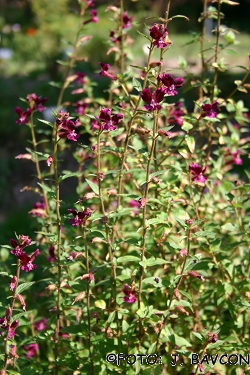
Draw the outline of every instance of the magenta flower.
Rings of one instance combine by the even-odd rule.
[[[132,23],[134,19],[134,16],[128,17],[128,13],[126,12],[124,12],[122,16],[123,22],[123,27],[124,29],[129,28],[132,26]]]
[[[172,44],[171,43],[167,41],[168,31],[167,33],[167,28],[162,24],[156,24],[149,29],[150,33],[150,35],[153,39],[154,40],[153,43],[157,48],[165,48],[168,44]]]
[[[188,252],[186,248],[184,248],[180,250],[180,254],[183,258],[183,256],[187,256],[188,254]]]
[[[53,156],[49,156],[46,161],[47,165],[50,167],[52,165],[53,161]]]
[[[26,352],[26,357],[29,359],[35,356],[38,351],[38,345],[35,343],[31,343],[33,344],[25,345],[22,347],[25,352]]]
[[[182,126],[183,122],[183,120],[182,116],[186,114],[185,113],[182,108],[183,107],[183,103],[181,102],[177,102],[174,107],[175,108],[171,109],[169,113],[170,117],[168,121],[169,124],[172,125],[176,125]]]
[[[16,123],[20,125],[24,124],[28,124],[29,123],[29,119],[28,118],[31,114],[31,109],[29,108],[24,111],[21,111],[23,110],[19,107],[17,107],[16,106],[15,111],[18,115],[19,117],[16,121]]]
[[[169,74],[165,73],[161,74],[157,77],[158,82],[159,82],[166,88],[166,92],[165,93],[169,96],[174,96],[178,94],[178,91],[175,89],[182,86],[184,82],[184,79],[181,77],[173,78],[173,76]]]
[[[15,275],[11,280],[10,286],[10,290],[13,291],[15,288],[17,284],[17,278]]]
[[[19,238],[19,243],[18,241],[14,239],[10,239],[10,243],[13,248],[14,249],[10,251],[11,253],[17,256],[21,255],[23,253],[23,249],[31,244],[32,240],[27,236],[23,235],[20,235]]]
[[[99,130],[100,127],[97,119],[92,119],[91,124],[91,125],[90,129],[93,130]]]
[[[99,65],[101,66],[101,72],[98,74],[101,76],[105,76],[111,79],[111,80],[115,80],[118,78],[115,75],[110,72],[109,73],[110,65],[111,64],[107,64],[100,62],[99,61]]]
[[[58,118],[56,119],[56,123],[59,129],[59,137],[62,138],[66,138],[69,140],[76,142],[80,135],[75,132],[76,127],[80,124],[79,120],[77,119],[74,121],[69,118],[69,113],[60,111],[58,114]]]
[[[48,262],[56,262],[57,260],[55,256],[55,250],[54,246],[51,246],[49,249],[49,255],[51,255],[47,258]]]
[[[111,110],[112,109],[107,108],[103,108],[100,110],[100,114],[99,119],[101,123],[102,131],[112,131],[116,129],[116,126],[114,125],[118,125],[121,121],[123,117],[120,113],[112,115]]]
[[[86,75],[83,73],[78,71],[77,73],[76,71],[76,77],[77,75],[76,82],[80,84],[84,84],[85,83],[84,78]]]
[[[10,327],[8,335],[8,338],[12,338],[14,337],[16,333],[15,330],[19,325],[19,321],[18,320],[14,320],[16,321],[13,321]]]
[[[144,106],[147,110],[152,112],[155,110],[159,110],[163,107],[157,103],[160,103],[163,99],[166,92],[165,88],[161,87],[162,88],[157,88],[152,94],[149,88],[144,88],[146,89],[142,90],[141,96],[144,102],[149,103],[145,105]]]
[[[116,38],[115,33],[114,31],[110,31],[110,38],[111,42],[116,43],[116,42],[120,42],[122,38],[121,35],[117,36]]]
[[[19,117],[16,121],[19,125],[30,123],[28,118],[31,114],[33,112],[37,110],[37,111],[42,112],[44,109],[44,103],[49,99],[45,98],[40,98],[35,94],[28,94],[26,98],[30,108],[25,109],[27,110],[21,111],[23,110],[19,107],[16,107],[15,110]]]
[[[132,291],[131,287],[126,284],[125,284],[122,290],[122,292],[126,295],[123,297],[123,301],[128,303],[133,304],[135,301],[136,303],[136,297],[134,293],[134,291]]]
[[[96,23],[98,22],[97,11],[96,9],[92,9],[90,12],[90,14],[91,18],[85,21],[84,24],[87,24],[91,22]]]
[[[76,112],[80,115],[84,115],[85,114],[85,110],[88,106],[87,102],[86,104],[83,100],[76,102],[75,106],[77,107],[75,111]]]
[[[242,163],[242,159],[237,155],[240,155],[241,151],[239,150],[235,151],[237,152],[231,153],[232,159],[233,164],[237,165],[241,165]]]
[[[46,318],[42,318],[42,319],[36,322],[34,322],[34,326],[37,331],[41,331],[47,328],[47,320]]]
[[[205,104],[201,106],[203,113],[202,112],[201,117],[206,117],[215,118],[217,116],[218,112],[218,102],[216,101],[211,104],[213,105],[209,104]]]
[[[18,258],[20,261],[21,265],[21,269],[27,272],[31,271],[37,268],[37,265],[33,264],[33,262],[35,259],[40,253],[39,249],[35,249],[37,250],[30,256],[24,253],[18,256]]]
[[[41,197],[40,201],[35,203],[32,210],[31,210],[28,212],[34,216],[39,217],[45,217],[46,213],[46,206],[44,197]]]
[[[41,98],[37,96],[37,95],[33,93],[34,94],[28,94],[26,98],[26,99],[29,104],[32,111],[38,110],[37,111],[41,112],[45,109],[44,104],[48,99],[46,98]]]
[[[206,167],[202,169],[202,167],[195,163],[192,163],[189,167],[189,172],[193,175],[192,180],[198,183],[203,184],[204,184],[207,179],[208,178],[204,176],[204,172],[206,171],[207,167]]]
[[[74,218],[73,219],[69,219],[69,223],[70,222],[72,226],[80,226],[85,220],[91,216],[93,212],[91,209],[87,208],[86,208],[81,212],[77,212],[76,210],[72,209],[68,209],[67,211],[73,214]]]

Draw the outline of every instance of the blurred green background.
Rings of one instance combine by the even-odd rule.
[[[59,89],[48,84],[51,80],[60,82],[63,72],[63,67],[57,64],[56,60],[66,60],[75,39],[78,21],[78,2],[74,0],[0,0],[0,158],[0,243],[6,243],[16,230],[20,233],[29,234],[32,226],[32,220],[27,213],[39,197],[26,192],[20,194],[20,190],[27,184],[35,185],[34,169],[29,161],[14,159],[17,154],[25,153],[29,132],[27,127],[17,125],[15,121],[17,117],[14,111],[16,106],[23,106],[19,99],[32,92],[49,99],[47,106],[54,106],[57,101]],[[178,65],[183,57],[187,62],[187,70],[191,71],[194,77],[199,75],[199,43],[188,43],[197,39],[201,24],[197,21],[202,10],[202,0],[172,0],[170,16],[182,14],[189,18],[189,23],[182,18],[176,19],[169,24],[169,35],[173,43],[165,58],[165,66],[179,74]],[[107,56],[109,33],[115,26],[111,12],[106,12],[107,5],[119,6],[119,1],[96,0],[99,20],[98,24],[90,23],[86,25],[86,34],[94,37],[81,49],[81,54],[88,59],[77,64],[74,71],[82,71],[93,80],[98,81],[98,96],[102,96],[107,82],[98,78],[100,68],[97,62],[112,62],[112,54]],[[225,54],[225,64],[230,64],[236,67],[221,75],[221,84],[225,95],[234,88],[234,80],[243,78],[244,71],[236,65],[248,66],[249,44],[249,24],[250,0],[239,0],[240,6],[223,6],[222,10],[225,15],[225,25],[241,32],[237,35],[238,45],[233,44],[229,52]],[[149,25],[156,21],[149,17],[164,15],[166,0],[124,0],[125,10],[136,17],[129,35],[135,40],[129,56],[132,65],[144,64],[146,57],[144,52],[146,40],[137,33],[136,28],[145,33],[145,22]],[[238,93],[236,98],[243,99],[249,107],[249,95]],[[211,47],[214,42],[214,36],[208,34],[206,46]],[[186,95],[191,104],[194,97],[189,91]],[[215,28],[215,24],[209,26]],[[185,97],[185,91],[181,94]]]

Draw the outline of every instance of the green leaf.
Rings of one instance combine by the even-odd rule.
[[[130,262],[139,262],[140,260],[140,258],[132,255],[126,255],[128,256],[124,256],[117,258],[117,263],[125,263],[123,264]]]
[[[197,332],[193,332],[191,333],[199,339],[199,340],[203,340],[203,336],[199,333]]]
[[[181,69],[185,69],[187,67],[187,63],[186,59],[182,56],[179,56],[178,60],[178,64]]]
[[[139,264],[145,268],[147,267],[169,263],[169,262],[165,260],[160,258],[154,259],[155,258],[151,258],[140,262]]]
[[[137,29],[137,33],[144,37],[151,42],[151,38],[148,36],[142,33],[138,30]]]
[[[37,120],[43,123],[44,123],[52,128],[54,128],[54,126],[51,122],[41,119],[39,119]]]
[[[190,136],[186,136],[185,139],[186,142],[189,149],[191,153],[194,153],[195,147],[195,141],[194,137]]]
[[[170,342],[174,345],[178,346],[182,347],[180,346],[185,346],[189,347],[192,346],[187,340],[181,337],[176,334],[173,334],[169,336]]]
[[[73,177],[77,177],[81,176],[82,172],[69,172],[65,174],[64,175],[59,177],[59,180],[60,182],[68,178]]]
[[[106,302],[103,300],[96,300],[94,304],[95,304],[96,307],[102,309],[102,310],[106,309]]]
[[[230,231],[234,231],[236,229],[234,225],[230,223],[227,223],[220,228],[223,230]]]
[[[97,185],[91,181],[87,179],[85,179],[85,180],[95,194],[99,196],[99,189],[98,185]]]
[[[38,182],[37,183],[42,189],[48,193],[53,194],[51,195],[55,195],[55,193],[51,188],[44,184],[42,184]]]
[[[27,282],[19,285],[18,286],[16,290],[16,294],[20,294],[25,290],[29,288],[34,284],[36,283],[34,282]]]
[[[140,92],[142,91],[142,87],[140,81],[135,78],[134,79],[133,77],[132,84],[136,91]]]

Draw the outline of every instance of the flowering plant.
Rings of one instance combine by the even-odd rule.
[[[1,306],[0,319],[1,375],[24,372],[44,374],[105,374],[109,373],[144,374],[210,374],[215,363],[208,360],[217,351],[247,354],[249,350],[249,274],[250,268],[249,245],[249,171],[242,171],[249,147],[245,131],[250,118],[242,100],[234,101],[235,90],[224,98],[219,87],[222,70],[220,59],[222,6],[235,6],[235,2],[223,0],[214,1],[217,5],[206,10],[207,1],[203,0],[204,10],[200,20],[203,26],[200,37],[201,77],[193,79],[186,66],[170,73],[167,56],[172,44],[169,24],[178,16],[170,18],[171,0],[166,1],[166,15],[150,25],[142,36],[147,40],[148,55],[145,65],[131,65],[127,51],[130,29],[135,26],[134,17],[126,11],[122,0],[119,8],[111,6],[106,9],[112,13],[117,26],[107,37],[112,46],[108,52],[113,54],[114,66],[102,61],[97,83],[106,80],[109,97],[94,98],[88,75],[74,67],[86,25],[99,22],[94,0],[79,0],[79,26],[77,40],[68,59],[53,122],[34,117],[37,112],[42,114],[49,101],[34,94],[27,95],[24,109],[16,107],[17,125],[29,127],[32,147],[27,149],[28,154],[17,155],[21,162],[33,162],[36,170],[37,187],[26,187],[38,195],[28,213],[34,221],[34,236],[18,235],[7,244],[9,262],[1,273],[8,282],[6,290],[10,295]],[[209,17],[217,20],[216,44],[205,52],[205,22]],[[64,193],[64,188],[74,177],[76,181],[75,199]],[[73,171],[64,170],[64,160],[71,151],[75,159]],[[182,99],[186,90],[192,90],[196,101],[193,105]],[[154,355],[155,362],[132,361],[135,355],[150,357]],[[241,92],[250,71],[248,66],[246,75],[237,86]],[[199,353],[199,359],[192,364],[192,353]],[[37,140],[38,133],[44,133],[44,143]],[[226,373],[234,375],[236,369],[228,368]],[[38,248],[32,252],[26,250],[33,245]],[[69,91],[70,101],[65,99],[65,91]],[[119,353],[123,353],[124,361],[119,362]],[[243,363],[244,374],[248,371],[247,365]]]

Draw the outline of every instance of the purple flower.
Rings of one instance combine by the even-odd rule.
[[[99,62],[99,64],[101,67],[101,72],[98,74],[101,76],[105,76],[111,79],[111,80],[115,80],[118,78],[115,75],[110,72],[108,72],[110,68],[110,64],[106,64],[101,62]]]
[[[49,156],[46,161],[47,165],[50,167],[53,162],[54,158],[53,160],[53,156]]]
[[[165,93],[169,96],[174,96],[178,94],[178,91],[175,89],[182,86],[184,82],[184,79],[180,77],[175,78],[174,79],[172,75],[165,73],[161,74],[157,77],[158,82],[159,82],[166,88],[166,92]]]
[[[81,101],[76,102],[76,104],[75,104],[77,108],[76,107],[75,113],[76,111],[79,115],[83,115],[85,114],[85,110],[88,106],[88,104],[81,100]]]
[[[126,284],[125,284],[122,291],[125,295],[123,298],[123,301],[128,303],[132,304],[136,302],[136,297],[134,293],[134,292],[131,287]]]
[[[115,33],[114,31],[110,31],[110,38],[111,42],[116,43],[116,42],[120,42],[122,38],[121,35],[117,36],[116,38]]]
[[[92,119],[91,124],[91,125],[90,129],[93,130],[99,130],[100,127],[97,119]]]
[[[124,29],[129,28],[133,25],[131,23],[133,22],[134,18],[134,16],[128,17],[128,13],[126,12],[124,12],[122,16],[123,22],[123,27]]]
[[[149,88],[144,88],[146,89],[142,90],[141,96],[144,102],[149,103],[145,105],[144,106],[147,110],[152,112],[155,110],[159,110],[163,107],[157,103],[160,103],[163,99],[166,92],[165,88],[161,87],[162,88],[157,88],[152,94]]]
[[[24,111],[21,111],[23,110],[19,107],[17,107],[16,106],[15,111],[18,115],[19,117],[16,121],[16,123],[20,125],[29,123],[29,119],[28,118],[31,114],[31,109],[29,108]]]
[[[45,109],[44,104],[48,99],[46,98],[41,98],[37,96],[37,95],[33,93],[34,94],[28,94],[26,98],[26,99],[29,104],[32,111],[39,110],[37,111],[41,112]]]
[[[189,167],[189,171],[193,176],[192,180],[198,183],[204,184],[207,179],[207,177],[205,177],[203,173],[206,171],[207,167],[206,167],[202,169],[202,167],[195,163],[192,163]]]
[[[202,112],[201,117],[206,117],[215,118],[217,116],[218,112],[218,102],[216,101],[211,104],[213,105],[209,104],[205,104],[201,106],[203,113]]]
[[[111,131],[116,129],[116,126],[114,125],[118,125],[121,121],[123,117],[120,113],[112,115],[111,110],[112,109],[107,108],[103,108],[100,110],[100,114],[99,119],[101,123],[102,131]]]
[[[15,288],[17,284],[17,278],[15,275],[11,280],[10,286],[10,290],[13,291]]]
[[[59,129],[59,137],[62,138],[66,138],[69,140],[76,142],[80,135],[75,132],[75,128],[80,125],[78,124],[80,123],[78,119],[77,119],[74,121],[69,118],[69,114],[65,112],[60,111],[58,114],[58,118],[56,119],[56,123]]]
[[[37,331],[41,331],[47,328],[46,321],[47,323],[47,319],[46,318],[42,318],[42,319],[36,322],[34,322],[34,326]]]
[[[55,256],[55,250],[54,246],[50,246],[49,251],[49,255],[50,255],[47,260],[49,261],[47,262],[56,262],[57,260]]]
[[[237,165],[241,165],[242,163],[242,159],[237,155],[240,155],[241,151],[239,150],[235,151],[237,152],[231,153],[232,159],[233,164]]]
[[[168,123],[171,125],[176,125],[182,126],[183,122],[182,116],[186,114],[185,113],[182,108],[183,107],[183,103],[181,102],[177,102],[174,107],[174,108],[170,110],[169,114],[170,118],[169,117]]]
[[[26,352],[26,357],[29,359],[35,356],[38,351],[38,345],[35,343],[31,343],[33,344],[25,345],[22,347],[25,352]]]
[[[77,73],[76,71],[76,77],[77,75],[76,82],[80,84],[84,84],[85,83],[84,78],[86,75],[83,73],[78,71]]]
[[[90,12],[90,14],[91,18],[85,21],[84,24],[87,24],[91,22],[96,23],[98,22],[97,11],[96,9],[92,9]]]
[[[44,197],[41,197],[40,201],[35,203],[32,210],[29,211],[29,214],[32,214],[33,216],[40,217],[45,217],[46,213],[46,206]]]
[[[67,211],[73,214],[74,218],[69,220],[72,226],[80,226],[86,219],[92,215],[93,211],[91,210],[92,209],[86,208],[81,212],[77,212],[76,210],[72,209],[68,209]]]
[[[170,41],[167,41],[167,35],[168,37],[167,28],[162,24],[156,24],[149,29],[150,33],[150,35],[153,39],[154,40],[153,43],[157,48],[163,48],[167,46],[169,44],[171,44]]]
[[[22,254],[18,256],[18,258],[20,261],[21,265],[21,269],[27,272],[31,271],[37,268],[37,265],[33,264],[33,262],[35,259],[40,253],[39,249],[35,249],[37,250],[30,256],[26,255],[28,254],[22,253]]]

